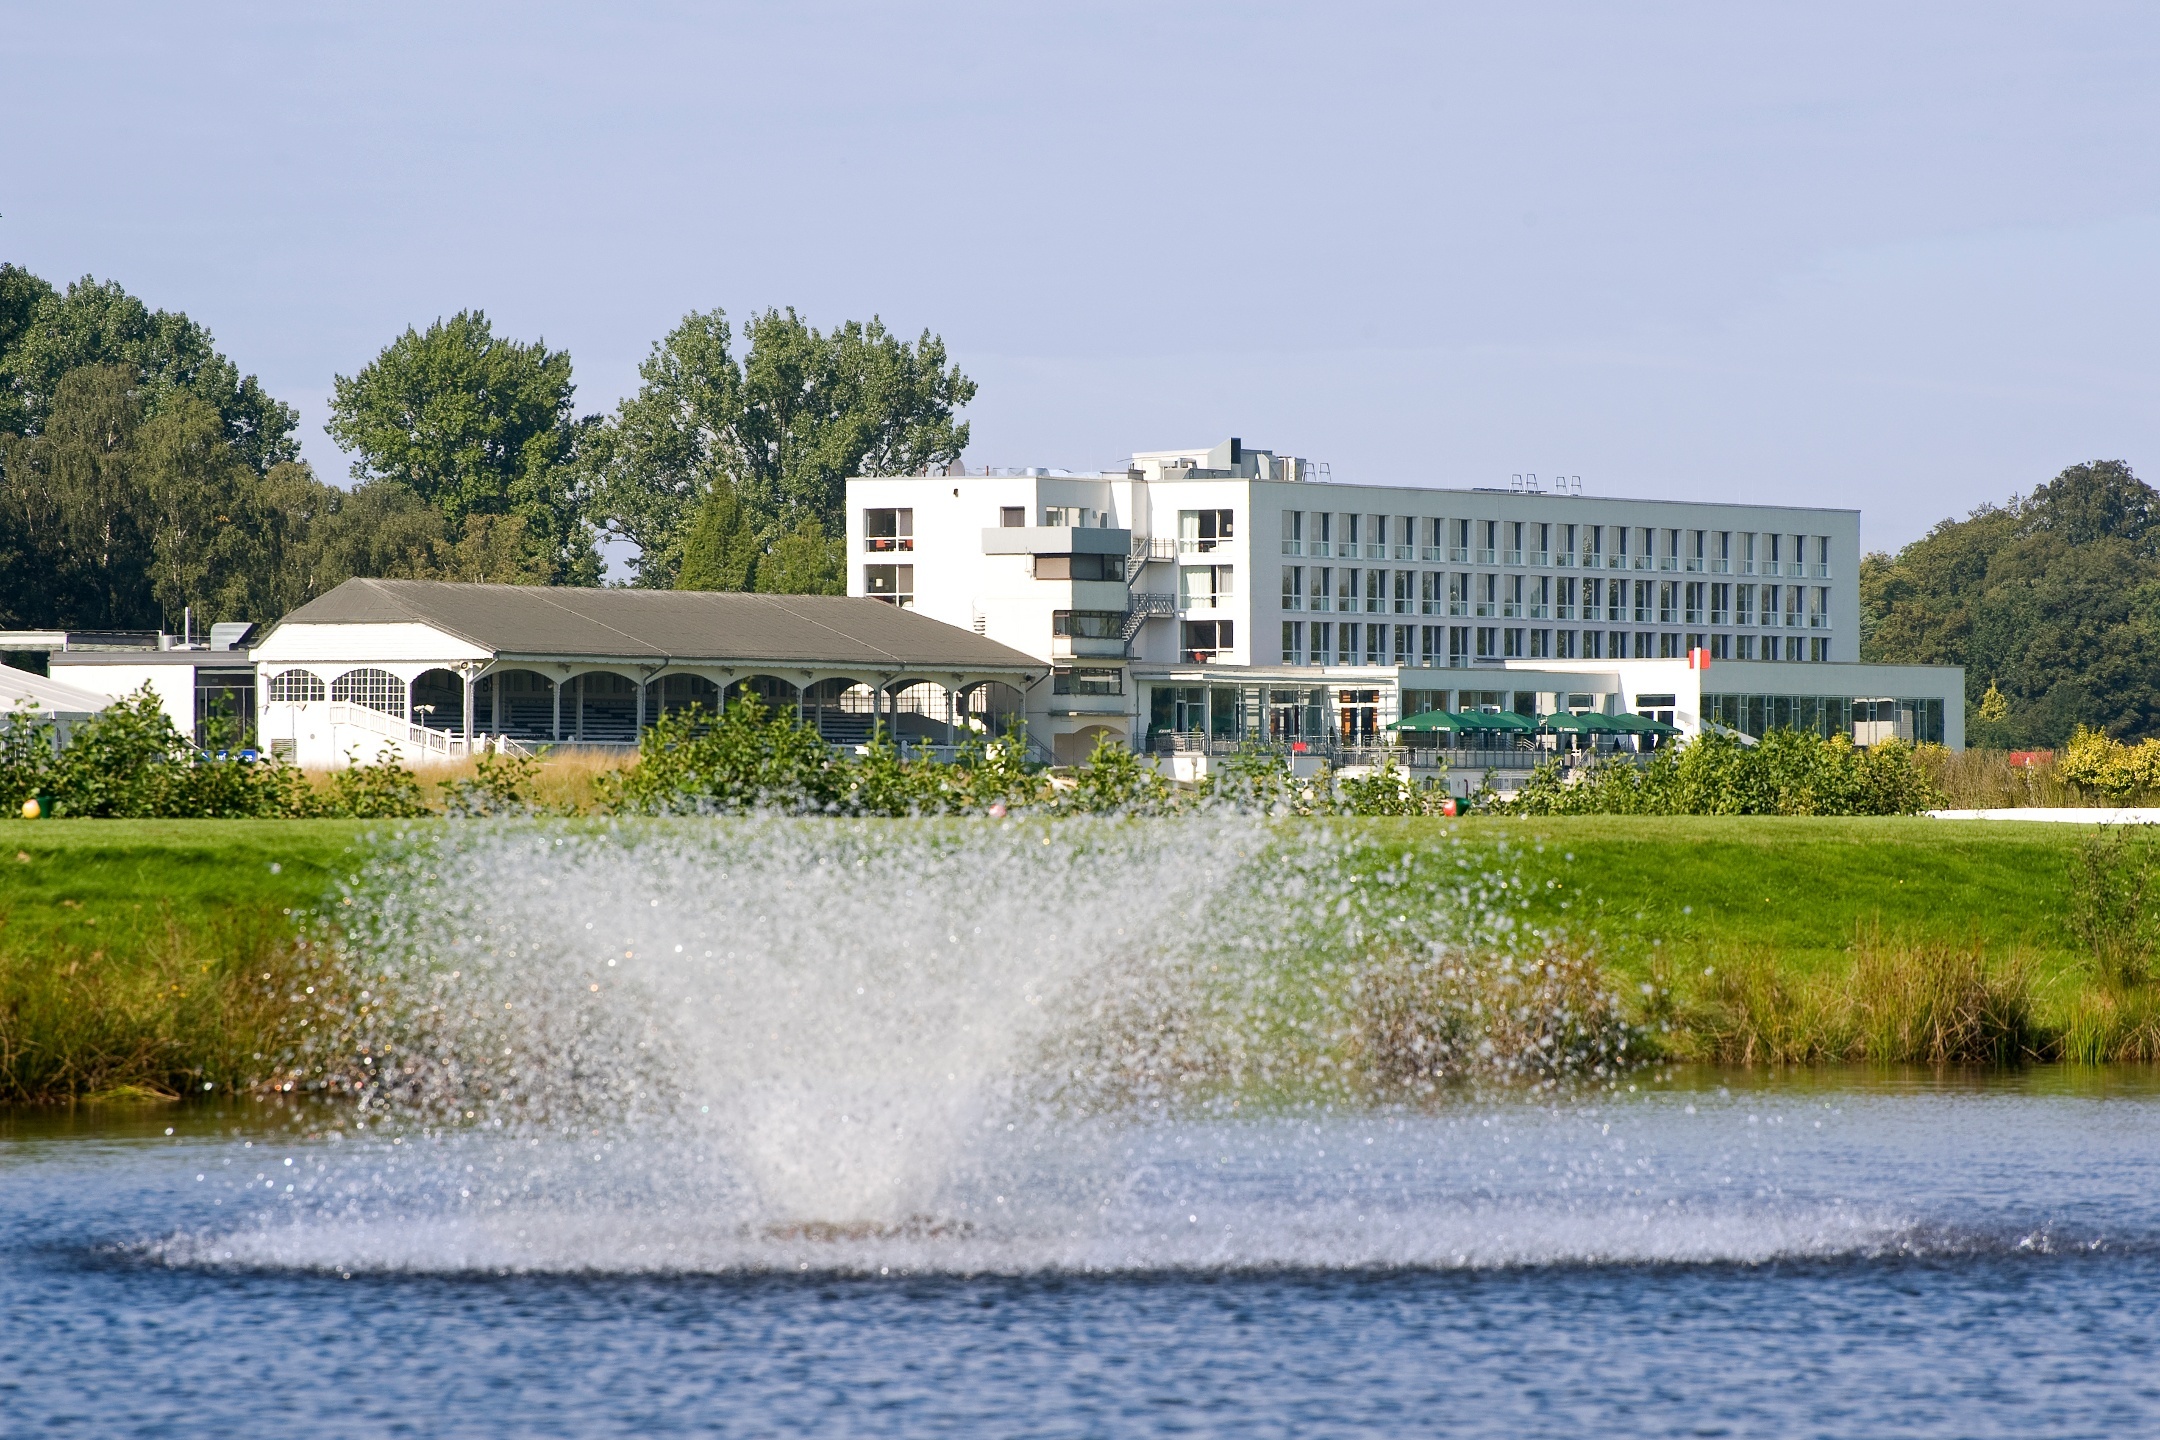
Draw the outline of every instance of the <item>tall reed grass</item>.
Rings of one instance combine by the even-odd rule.
[[[1975,749],[1957,752],[1938,745],[1924,745],[1916,748],[1916,761],[1943,796],[1943,808],[1972,809],[2102,806],[2118,802],[2083,791],[2064,778],[2055,759],[2050,757],[2028,766],[2011,764],[2008,751]]]
[[[1978,943],[1901,942],[1870,930],[1857,938],[1851,965],[1842,974],[1796,977],[1767,955],[1744,956],[1711,966],[1675,986],[1673,1047],[1696,1058],[1746,1065],[1865,1061],[1879,1064],[2000,1065],[2051,1057],[2061,1040],[2041,1023],[2032,967],[2022,955],[1991,963]]]
[[[171,1098],[211,1091],[237,1092],[292,1088],[294,1063],[319,991],[334,982],[335,970],[282,913],[236,908],[205,927],[182,926],[161,913],[132,933],[116,930],[93,945],[84,939],[15,935],[0,923],[0,1103],[38,1103],[64,1099]]]
[[[635,763],[636,752],[570,748],[550,750],[525,767],[526,777],[520,786],[524,799],[541,811],[557,814],[590,814],[596,810],[603,778],[621,773]],[[439,803],[440,797],[460,787],[476,787],[482,784],[481,765],[472,757],[419,764],[413,771],[425,794]],[[310,768],[303,772],[307,782],[319,795],[330,795],[340,771]]]

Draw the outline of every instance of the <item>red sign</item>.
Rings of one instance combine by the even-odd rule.
[[[1711,653],[1705,648],[1697,647],[1690,649],[1688,659],[1691,669],[1706,671],[1711,667]]]

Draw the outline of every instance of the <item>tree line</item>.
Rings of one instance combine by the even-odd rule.
[[[2111,460],[2075,465],[2029,493],[1937,524],[1927,535],[1896,553],[1867,555],[1861,565],[1862,658],[1875,663],[1961,664],[1966,670],[1968,746],[1995,749],[2064,746],[2082,724],[2119,740],[2160,735],[2160,494],[2136,477],[2127,463]]]
[[[478,309],[407,329],[364,366],[336,377],[326,433],[353,457],[349,488],[327,483],[299,458],[298,416],[218,350],[209,331],[184,314],[151,309],[116,283],[86,277],[61,289],[17,266],[0,264],[0,629],[177,629],[190,608],[199,628],[220,620],[273,620],[353,575],[531,584],[599,584],[603,538],[634,543],[634,586],[841,593],[846,478],[946,465],[965,451],[969,427],[955,417],[977,392],[933,333],[904,341],[875,318],[819,331],[790,309],[755,313],[737,332],[721,310],[692,313],[650,349],[637,391],[608,414],[578,415],[569,353],[499,335]]]

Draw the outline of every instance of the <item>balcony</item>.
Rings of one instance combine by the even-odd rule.
[[[995,527],[982,530],[982,554],[989,555],[1100,554],[1127,557],[1131,554],[1133,537],[1131,530],[1094,527]]]

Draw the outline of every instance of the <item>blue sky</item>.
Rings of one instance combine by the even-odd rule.
[[[1890,547],[2086,458],[2122,458],[2160,480],[2158,9],[2127,4],[1359,5],[157,6],[0,4],[0,255],[57,281],[91,272],[209,324],[228,353],[302,411],[306,453],[329,476],[346,466],[320,430],[332,375],[352,372],[407,324],[481,306],[505,333],[570,349],[586,410],[625,394],[648,345],[690,308],[792,305],[820,325],[876,313],[901,332],[935,329],[978,381],[971,463],[1089,466],[1227,435],[1329,461],[1339,480],[1492,485],[1521,470],[1582,475],[1586,492],[1857,506],[1869,547]]]

